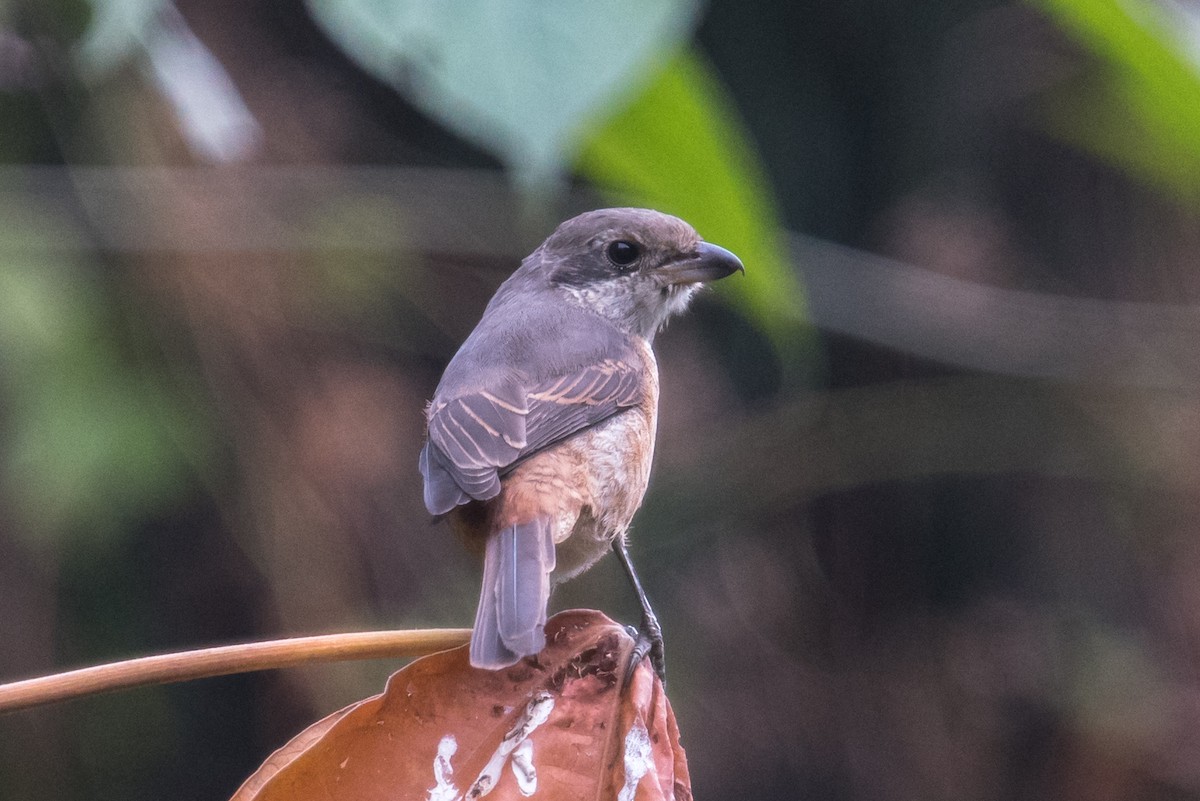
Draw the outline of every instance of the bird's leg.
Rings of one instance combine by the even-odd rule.
[[[642,608],[642,621],[637,633],[636,641],[626,673],[625,680],[627,684],[637,667],[648,654],[655,672],[661,681],[665,681],[664,644],[661,627],[634,568],[626,546],[622,538],[618,537],[613,543],[613,548],[621,564],[633,587]]]

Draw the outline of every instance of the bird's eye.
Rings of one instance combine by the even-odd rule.
[[[624,240],[618,240],[609,244],[606,250],[606,255],[610,262],[619,268],[628,268],[638,259],[641,254],[639,246],[632,242]]]

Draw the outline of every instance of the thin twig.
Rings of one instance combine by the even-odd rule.
[[[140,658],[79,669],[0,685],[0,713],[118,690],[261,670],[275,669],[315,663],[419,656],[459,646],[469,639],[470,629],[427,629],[402,631],[356,632],[231,645]]]

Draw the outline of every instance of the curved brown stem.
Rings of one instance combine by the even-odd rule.
[[[145,657],[79,669],[0,685],[0,713],[117,690],[260,670],[275,669],[313,663],[420,656],[466,644],[470,635],[470,629],[427,629],[403,631],[354,632],[231,645]]]

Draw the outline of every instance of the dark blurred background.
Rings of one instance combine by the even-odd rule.
[[[410,0],[10,0],[0,3],[0,680],[205,643],[356,629],[470,625],[478,567],[422,509],[417,463],[424,401],[495,287],[558,220],[591,206],[638,203],[678,214],[744,259],[748,274],[717,286],[658,339],[663,391],[658,460],[632,548],[667,631],[670,688],[699,799],[1200,799],[1200,365],[1194,345],[1200,332],[1200,8],[1188,0],[854,1],[448,2]],[[219,799],[308,722],[378,690],[395,664],[373,662],[258,674],[118,694],[0,717],[0,799]],[[556,593],[555,607],[590,606],[632,623],[637,610],[612,559]]]

